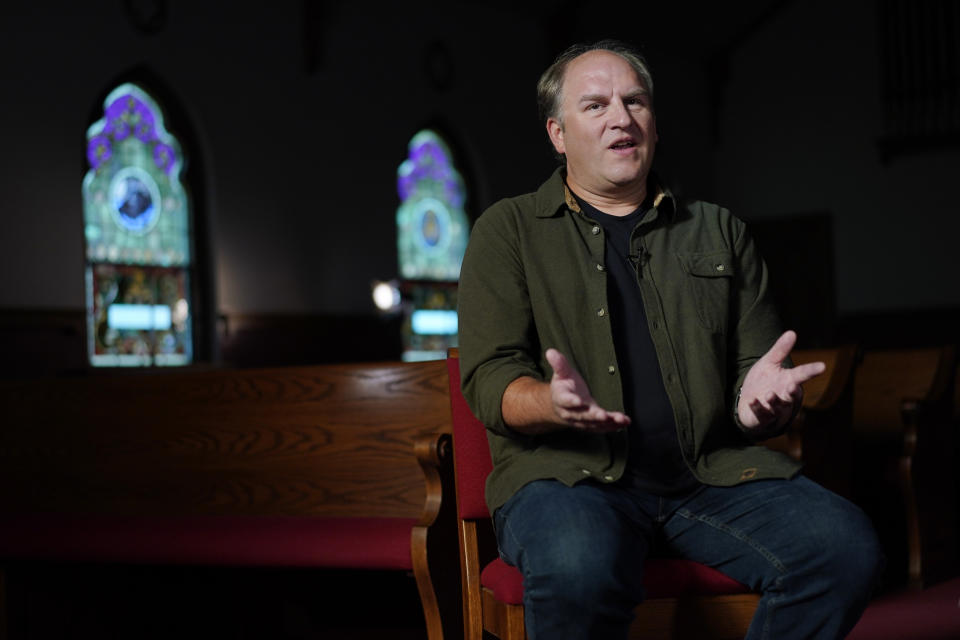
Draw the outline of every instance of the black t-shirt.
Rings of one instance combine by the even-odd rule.
[[[698,482],[682,459],[672,407],[664,386],[660,367],[649,329],[638,282],[638,257],[630,254],[630,235],[650,209],[646,203],[628,215],[616,216],[604,213],[577,197],[583,213],[601,225],[605,232],[605,266],[607,273],[608,301],[614,344],[621,375],[625,412],[630,416],[628,466],[622,482],[647,492],[663,495],[680,493],[693,488]]]

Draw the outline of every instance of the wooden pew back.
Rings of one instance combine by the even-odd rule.
[[[458,610],[450,621],[440,619],[441,601],[458,597],[454,536],[431,535],[442,505],[438,473],[445,472],[451,425],[446,365],[441,361],[418,363],[348,364],[266,369],[93,372],[81,378],[0,381],[4,420],[0,430],[0,561],[26,566],[33,562],[168,564],[413,570],[430,640],[441,640],[447,628],[460,628]],[[0,638],[4,637],[6,575],[0,565]]]
[[[866,351],[857,372],[854,406],[854,431],[868,437],[894,437],[899,439],[903,431],[903,401],[930,403],[942,402],[949,392],[955,358],[952,347]]]
[[[827,365],[824,373],[804,383],[804,399],[803,404],[805,409],[817,409],[833,405],[840,400],[841,396],[850,389],[853,381],[852,377],[855,364],[856,348],[851,345],[834,348],[798,349],[793,352],[791,357],[795,365],[821,361]]]
[[[953,388],[956,370],[956,350],[952,345],[940,348],[906,349],[867,351],[857,372],[854,397],[854,428],[858,484],[855,497],[873,519],[887,552],[891,585],[905,583],[913,588],[920,588],[957,574],[957,521],[956,432],[952,419]]]
[[[144,515],[257,515],[419,517],[424,505],[424,482],[412,449],[415,437],[451,431],[443,362],[332,365],[254,370],[169,371],[95,375],[72,379],[5,381],[0,385],[0,399],[5,415],[0,435],[0,513],[63,512]]]
[[[764,443],[768,447],[781,451],[804,463],[804,473],[824,486],[844,496],[851,495],[851,458],[852,454],[851,433],[852,393],[856,359],[856,349],[852,344],[839,347],[795,350],[790,356],[795,365],[820,361],[826,364],[825,372],[805,383],[802,409],[787,433]]]

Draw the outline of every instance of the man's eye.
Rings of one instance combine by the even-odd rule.
[[[587,106],[587,110],[594,110],[594,111],[599,109],[603,106],[602,105],[598,103],[592,103]]]

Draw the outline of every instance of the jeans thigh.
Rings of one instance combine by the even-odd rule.
[[[495,513],[494,518],[500,556],[508,563],[519,568],[526,580],[540,576],[579,576],[578,582],[585,586],[594,581],[604,582],[612,579],[624,589],[642,599],[641,580],[643,566],[650,549],[653,526],[652,521],[621,489],[585,482],[571,487],[554,480],[541,480],[526,485]]]
[[[714,567],[756,590],[764,590],[788,574],[814,574],[825,571],[842,573],[844,558],[854,561],[877,556],[879,550],[871,523],[857,506],[802,476],[791,479],[758,481],[730,487],[706,487],[678,506],[663,527],[665,542],[673,552]]]

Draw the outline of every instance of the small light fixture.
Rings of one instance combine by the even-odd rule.
[[[375,306],[381,311],[387,313],[392,313],[398,311],[401,305],[401,293],[395,281],[375,281],[372,286],[372,296]]]

